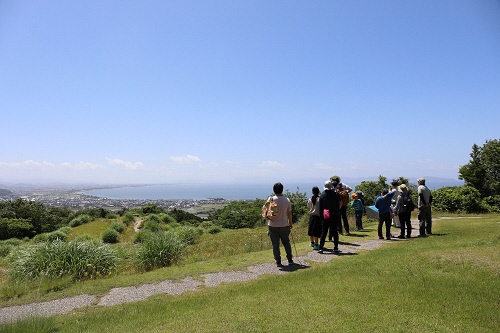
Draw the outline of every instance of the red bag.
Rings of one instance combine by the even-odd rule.
[[[324,209],[323,212],[323,218],[326,219],[330,219],[330,213],[329,209]]]

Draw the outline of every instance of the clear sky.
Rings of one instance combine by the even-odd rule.
[[[468,163],[473,144],[483,145],[488,139],[500,139],[500,0],[420,0],[234,1],[148,0],[140,1],[48,1],[0,0],[0,181],[13,182],[29,180],[112,183],[164,183],[186,181],[228,182],[236,181],[324,179],[334,174],[346,177],[396,177],[431,176],[457,179],[459,166]]]

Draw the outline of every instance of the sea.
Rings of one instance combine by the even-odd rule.
[[[177,183],[150,185],[121,186],[87,190],[81,193],[93,196],[112,199],[135,200],[203,200],[219,198],[230,200],[247,200],[264,199],[273,193],[272,187],[274,183],[236,183]],[[283,182],[284,187],[284,191],[306,193],[307,198],[312,195],[312,187],[317,186],[322,192],[323,188],[322,182],[306,181],[299,182]],[[441,178],[430,178],[428,187],[432,190],[446,186],[459,186],[463,185],[463,181]],[[354,189],[364,179],[346,179],[345,183]]]
[[[247,200],[264,199],[273,193],[273,184],[243,184],[239,183],[225,184],[182,183],[169,184],[118,187],[86,190],[81,193],[98,197],[113,199],[144,200],[205,200],[219,198],[230,200]],[[305,183],[294,183],[284,184],[284,192],[288,191],[292,193],[299,192],[311,196],[311,191],[313,186],[317,186],[322,190],[321,184]]]

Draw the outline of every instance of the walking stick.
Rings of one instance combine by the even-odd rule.
[[[298,255],[295,243],[292,229],[290,229],[292,241],[296,254],[296,258],[299,264],[303,266],[303,265],[298,258]]]

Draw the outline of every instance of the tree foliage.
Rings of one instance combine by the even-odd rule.
[[[474,213],[485,212],[487,209],[483,203],[480,194],[478,190],[471,186],[462,186],[458,187],[444,187],[433,191],[433,205],[436,209],[447,212],[470,213]]]
[[[464,180],[465,185],[471,186],[478,190],[482,197],[500,195],[500,140],[487,140],[485,144],[481,147],[475,144],[472,147],[472,151],[470,155],[471,159],[468,164],[464,165],[459,168],[459,179]]]
[[[50,207],[46,206],[41,203],[20,199],[10,201],[0,202],[0,218],[6,218],[11,220],[10,224],[14,223],[13,220],[20,220],[19,226],[23,225],[22,229],[24,230],[20,237],[32,237],[37,234],[54,231],[67,224],[70,218],[73,214],[71,210],[64,208]],[[25,222],[29,223],[31,227],[27,229]]]
[[[261,215],[261,208],[264,203],[264,200],[259,199],[252,201],[234,201],[225,206],[210,213],[209,218],[217,225],[219,225],[224,228],[234,229],[243,228],[252,228],[263,222]]]

